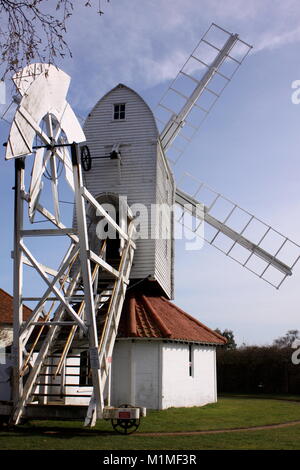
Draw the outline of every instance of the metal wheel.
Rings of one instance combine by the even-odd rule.
[[[140,424],[140,420],[138,419],[112,419],[111,421],[114,429],[117,433],[121,434],[125,434],[127,435],[132,433],[136,431],[138,428]]]
[[[120,419],[112,419],[111,422],[114,430],[118,433],[127,435],[132,433],[136,431],[138,428],[140,424],[140,419],[127,419],[124,418]],[[132,408],[132,405],[124,404],[123,404],[118,407],[121,408]]]
[[[92,161],[89,148],[86,145],[81,147],[81,163],[84,170],[85,171],[90,171],[92,165]]]

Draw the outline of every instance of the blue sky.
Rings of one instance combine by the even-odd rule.
[[[93,9],[76,6],[69,25],[67,38],[74,57],[59,64],[72,78],[68,100],[79,116],[84,117],[99,98],[107,91],[121,82],[136,90],[154,108],[165,90],[210,24],[214,22],[232,32],[237,32],[243,40],[253,45],[253,49],[220,99],[174,171],[179,176],[184,170],[192,174],[295,241],[300,243],[300,193],[299,189],[300,169],[299,143],[300,106],[292,103],[292,82],[300,78],[300,29],[298,21],[300,10],[299,1],[243,0],[214,1],[144,0],[111,0],[109,4],[102,1],[103,16],[99,17]],[[267,344],[290,329],[299,329],[300,268],[296,266],[295,273],[278,291],[237,264],[212,247],[205,245],[199,253],[186,252],[182,243],[177,241],[175,264],[175,303],[212,328],[232,329],[239,343],[256,344]],[[11,293],[12,287],[10,250],[12,246],[13,164],[2,159],[0,176],[1,218],[1,286]],[[8,125],[0,122],[2,140],[7,139]]]

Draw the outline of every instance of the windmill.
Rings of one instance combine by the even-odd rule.
[[[158,120],[161,124],[160,134],[152,113],[144,101],[132,90],[120,84],[100,99],[87,118],[83,131],[66,99],[70,78],[58,68],[41,64],[31,65],[15,76],[14,80],[21,97],[12,125],[6,149],[6,159],[15,159],[14,312],[14,406],[7,411],[13,424],[18,424],[22,416],[36,416],[37,410],[42,411],[36,404],[48,404],[45,417],[57,416],[57,409],[50,405],[49,399],[61,394],[56,378],[65,376],[62,372],[73,350],[89,351],[89,365],[92,388],[88,407],[76,407],[77,417],[85,417],[85,425],[94,425],[99,418],[112,419],[115,429],[126,433],[136,429],[144,410],[139,407],[112,407],[105,403],[105,391],[110,382],[110,365],[119,322],[127,290],[135,287],[173,298],[173,218],[166,208],[176,203],[181,209],[179,222],[184,225],[188,216],[196,222],[190,228],[195,236],[203,235],[203,225],[207,224],[214,232],[208,242],[253,271],[252,259],[263,260],[263,271],[255,273],[278,288],[291,272],[299,257],[299,246],[199,181],[193,194],[175,184],[171,167],[182,155],[184,148],[176,143],[190,141],[252,47],[233,34],[212,23],[158,105]],[[66,243],[56,269],[50,267],[35,255],[26,240],[45,240],[50,237]],[[23,271],[27,265],[47,284],[42,294],[26,296],[22,283]],[[59,182],[63,192],[72,196],[74,212],[66,224],[59,192]],[[22,303],[35,302],[31,316],[25,323],[22,317]],[[279,272],[282,277],[276,285],[267,275],[268,270]],[[280,244],[268,251],[265,244],[270,236]],[[221,236],[230,241],[230,246],[225,249],[217,243]],[[297,250],[294,259],[287,261],[287,249]],[[252,239],[254,225],[260,234]],[[48,183],[48,196],[42,198]],[[27,218],[24,214],[25,203],[28,207]],[[40,227],[42,221],[47,223],[46,229]],[[26,171],[31,165],[31,177]],[[149,225],[149,213],[154,208]],[[29,228],[34,222],[39,228]],[[149,237],[149,227],[155,230]]]

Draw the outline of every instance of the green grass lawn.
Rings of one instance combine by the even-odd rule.
[[[33,421],[25,425],[17,427],[14,431],[1,430],[0,435],[0,449],[17,449],[24,450],[28,449],[91,450],[128,450],[148,449],[154,450],[237,449],[300,449],[300,424],[284,428],[250,431],[241,431],[229,433],[169,436],[165,435],[155,436],[147,436],[142,433],[155,432],[175,432],[209,430],[239,428],[275,424],[291,421],[300,420],[300,403],[289,402],[268,399],[232,397],[224,397],[219,399],[218,403],[207,405],[203,407],[181,408],[173,408],[162,411],[149,411],[147,417],[143,419],[138,431],[134,434],[129,436],[121,436],[113,432],[110,422],[100,421],[94,429],[84,429],[81,422],[45,421]]]

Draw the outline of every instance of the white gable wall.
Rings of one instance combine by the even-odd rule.
[[[160,405],[160,376],[159,378],[161,355],[160,342],[155,341],[153,342],[143,342],[135,343],[135,370],[133,371],[135,374],[135,381],[134,388],[136,404],[139,406],[144,406],[153,409],[158,409]]]
[[[205,404],[217,401],[216,376],[216,354],[215,347],[192,344],[192,353],[193,357],[192,366],[192,376],[189,375],[189,345],[180,343],[164,343],[162,354],[163,367],[162,400],[162,409],[170,407],[178,407],[201,406]]]
[[[112,366],[112,405],[117,406],[126,403],[151,409],[165,409],[171,407],[183,407],[198,406],[217,401],[216,372],[216,360],[215,347],[192,344],[193,356],[193,376],[189,377],[189,345],[184,343],[168,343],[158,340],[118,340],[115,345]]]
[[[116,341],[114,348],[111,369],[111,378],[112,382],[111,395],[111,404],[114,406],[118,406],[122,404],[130,404],[134,405],[135,398],[133,392],[132,381],[133,383],[132,371],[134,367],[132,360],[133,343],[128,341],[124,342],[120,342]]]
[[[115,406],[126,403],[133,405],[146,407],[152,409],[158,409],[160,405],[159,395],[160,385],[160,342],[152,341],[138,341],[122,340],[116,342],[113,355],[112,370],[112,388],[111,403]]]

